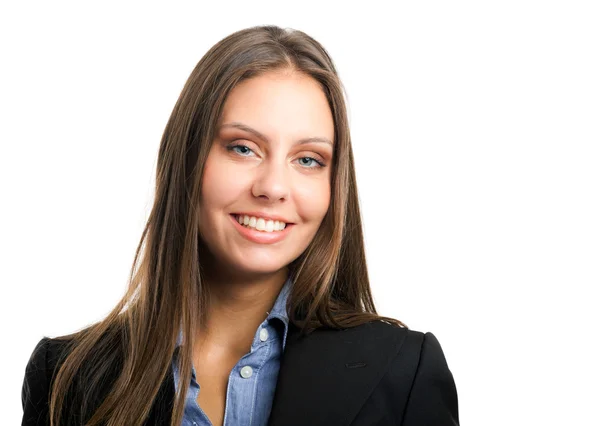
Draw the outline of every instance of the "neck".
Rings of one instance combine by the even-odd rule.
[[[209,301],[205,326],[199,332],[199,340],[202,344],[241,356],[249,352],[254,335],[259,325],[265,320],[288,276],[288,268],[284,268],[272,274],[258,276],[243,280],[230,274],[209,278],[204,281],[209,289]]]

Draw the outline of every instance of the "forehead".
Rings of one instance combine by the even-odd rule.
[[[249,79],[240,83],[231,90],[225,102],[219,125],[233,121],[241,122],[273,137],[282,136],[298,137],[315,136],[329,137],[333,141],[334,127],[333,119],[327,98],[319,83],[311,77],[300,73],[292,73],[270,72]]]

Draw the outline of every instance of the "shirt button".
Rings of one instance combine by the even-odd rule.
[[[269,336],[268,330],[266,328],[262,328],[260,331],[260,340],[263,342],[267,340]]]
[[[241,369],[240,374],[243,378],[248,378],[252,376],[253,371],[251,367],[249,366],[245,366]]]

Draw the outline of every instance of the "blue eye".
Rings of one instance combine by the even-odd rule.
[[[324,164],[316,159],[316,158],[308,156],[309,157],[304,157],[300,158],[300,160],[304,160],[309,159],[307,160],[312,161],[318,164],[318,166],[312,167],[308,167],[311,168],[319,168],[324,167]]]
[[[234,144],[236,145],[231,145],[227,147],[228,152],[229,151],[233,151],[243,156],[247,156],[248,155],[243,155],[248,152],[254,152],[249,147],[243,144]],[[325,164],[316,158],[309,156],[305,157],[303,157],[298,160],[307,160],[312,161],[317,164],[318,164],[318,166],[310,167],[305,167],[311,169],[316,169],[325,167]],[[245,148],[247,151],[240,153],[241,152],[234,150],[237,148]]]
[[[233,145],[235,146],[230,146],[227,148],[229,151],[233,151],[235,149],[233,148],[242,147],[248,149],[250,152],[251,150],[251,149],[244,145]]]

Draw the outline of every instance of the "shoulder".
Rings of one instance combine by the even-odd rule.
[[[435,335],[431,332],[423,332],[400,327],[380,321],[375,325],[371,325],[370,330],[377,329],[383,335],[393,336],[390,340],[395,342],[395,352],[386,375],[383,381],[388,385],[387,389],[395,389],[390,393],[396,396],[397,401],[404,401],[404,408],[401,416],[405,425],[420,425],[453,426],[459,424],[458,403],[457,391],[453,375],[446,360],[441,344]]]
[[[32,377],[38,377],[42,372],[45,374],[52,373],[56,366],[61,363],[68,354],[70,347],[71,339],[43,337],[38,341],[31,354],[26,367],[26,373],[30,373]]]
[[[301,347],[306,350],[325,351],[334,355],[340,352],[345,353],[349,351],[360,352],[365,352],[365,356],[374,356],[381,357],[380,362],[396,364],[398,368],[415,373],[419,371],[420,376],[424,374],[441,375],[447,375],[449,371],[445,356],[439,341],[433,333],[413,330],[381,320],[376,320],[341,329],[322,328],[314,330],[307,336],[300,336],[294,328],[289,346],[294,347]]]
[[[373,321],[358,326],[343,330],[352,334],[360,335],[381,340],[394,341],[397,345],[398,352],[397,355],[416,357],[420,362],[421,358],[427,364],[426,367],[430,364],[443,369],[448,367],[441,345],[436,336],[431,332],[423,332],[409,329],[405,327],[400,327],[384,321]]]
[[[435,335],[431,332],[424,332],[407,329],[402,329],[402,331],[395,331],[396,334],[400,334],[403,338],[403,342],[398,355],[409,355],[417,360],[417,368],[422,375],[425,372],[444,372],[449,369],[441,344]]]
[[[24,413],[23,418],[23,425],[29,425],[46,424],[48,412],[48,405],[49,393],[52,381],[57,365],[64,356],[68,345],[68,341],[44,337],[37,342],[32,352],[25,368],[25,373],[21,390],[21,400]]]
[[[104,333],[87,353],[82,354],[71,382],[64,396],[64,404],[63,415],[73,419],[78,419],[82,416],[88,416],[106,396],[115,380],[121,367],[123,351],[122,343],[124,342],[118,329],[111,329],[109,333]],[[21,395],[23,410],[23,425],[47,425],[49,403],[52,395],[52,388],[57,374],[71,353],[81,341],[82,334],[78,333],[53,338],[43,337],[36,345],[31,354],[25,370]]]
[[[354,401],[351,409],[357,412],[354,424],[373,424],[373,419],[385,418],[405,426],[449,426],[458,425],[458,408],[456,388],[439,341],[433,333],[416,331],[380,320],[376,320],[343,329],[317,329],[306,337],[294,339],[284,354],[278,385],[279,415],[294,409],[292,405],[302,398],[303,404],[319,406],[321,399],[341,388],[345,389],[346,403],[340,402],[339,411],[348,412],[347,400]],[[314,395],[315,388],[321,393]]]
[[[433,333],[405,329],[402,333],[404,337],[403,342],[398,351],[390,370],[393,374],[403,374],[406,378],[406,371],[411,371],[407,378],[410,385],[403,415],[405,425],[458,425],[458,399],[456,385],[439,340]]]
[[[28,405],[34,404],[37,408],[41,402],[40,400],[46,396],[47,382],[47,350],[49,338],[44,336],[36,345],[31,354],[25,369],[25,375],[21,394],[23,409]]]

